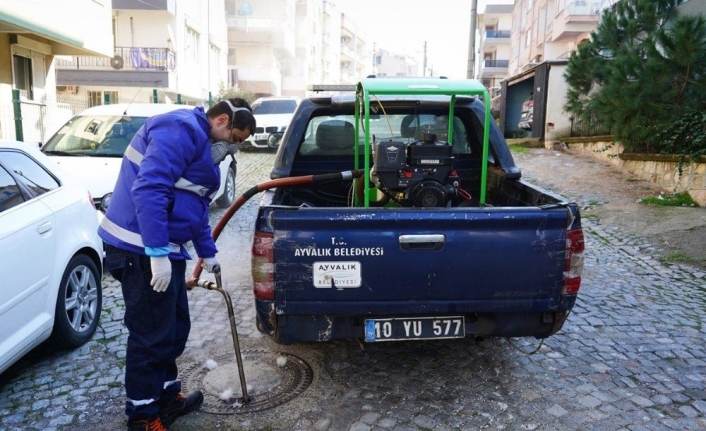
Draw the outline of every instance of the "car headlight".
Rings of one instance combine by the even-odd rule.
[[[104,195],[100,202],[99,210],[100,209],[104,214],[107,210],[109,205],[112,198],[112,193],[107,193],[109,194]]]

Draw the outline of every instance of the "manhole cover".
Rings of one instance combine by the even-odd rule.
[[[204,393],[204,403],[199,411],[216,414],[243,414],[267,409],[287,403],[303,392],[313,380],[313,372],[310,366],[300,358],[287,353],[254,350],[246,350],[241,352],[246,383],[251,402],[241,406],[242,393],[237,364],[234,353],[226,354],[211,358],[218,364],[212,371],[205,363],[193,364],[181,368],[182,390],[187,393],[198,388]],[[280,356],[286,358],[286,363],[283,367],[277,366],[277,360]],[[233,394],[228,400],[221,399],[229,393]]]

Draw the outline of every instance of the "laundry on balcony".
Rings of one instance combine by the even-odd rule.
[[[168,52],[166,49],[158,48],[131,48],[130,53],[132,66],[137,69],[166,70],[168,65]]]

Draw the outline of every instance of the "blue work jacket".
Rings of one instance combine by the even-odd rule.
[[[210,126],[203,108],[198,107],[192,110],[177,110],[149,118],[135,135],[123,156],[121,168],[109,207],[99,228],[99,234],[106,243],[125,250],[146,254],[145,247],[159,248],[169,245],[170,250],[169,257],[173,259],[191,259],[184,245],[191,240],[199,257],[213,257],[217,252],[209,221],[209,205],[220,184],[220,173],[218,164],[214,165],[210,150]]]

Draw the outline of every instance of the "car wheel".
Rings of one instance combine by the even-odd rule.
[[[225,183],[223,194],[217,199],[216,204],[221,208],[226,208],[231,206],[235,200],[235,188],[236,190],[235,178],[236,174],[234,165],[231,164],[229,167]]]
[[[79,254],[71,259],[61,279],[55,310],[55,320],[51,340],[54,344],[64,347],[76,347],[82,345],[92,337],[95,332],[100,319],[100,315],[102,308],[102,294],[101,277],[95,264],[87,255]]]

